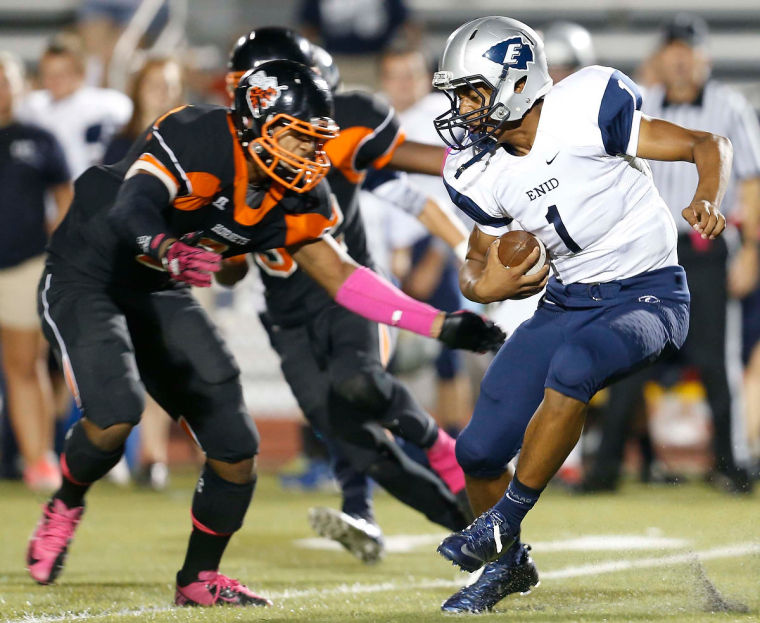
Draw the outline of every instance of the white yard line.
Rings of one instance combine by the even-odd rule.
[[[543,553],[563,551],[618,551],[679,549],[683,550],[691,544],[688,540],[671,538],[655,535],[586,535],[575,538],[533,543],[534,549]],[[432,534],[404,535],[390,535],[385,538],[385,552],[390,553],[414,553],[426,548],[435,547],[448,533],[434,533]],[[325,538],[311,537],[294,540],[294,546],[314,550],[343,551],[342,546],[335,541]]]
[[[750,542],[715,548],[698,552],[689,552],[660,557],[654,557],[630,560],[618,560],[564,568],[540,573],[542,581],[563,579],[606,574],[625,570],[661,567],[687,563],[695,559],[708,560],[760,554],[760,543]],[[373,584],[344,584],[329,588],[294,589],[271,593],[267,595],[274,600],[285,600],[319,596],[364,594],[389,591],[410,590],[423,590],[441,588],[454,588],[464,585],[464,575],[461,580],[426,579],[418,582],[389,582]],[[152,614],[174,611],[175,608],[166,606],[116,610],[96,613],[83,612],[77,613],[71,612],[61,615],[27,615],[14,619],[6,619],[4,623],[62,623],[72,621],[92,621],[109,617],[134,618]]]
[[[699,552],[688,552],[662,557],[657,557],[629,560],[619,560],[579,566],[573,566],[562,569],[541,573],[541,579],[552,580],[603,574],[632,569],[663,567],[678,564],[687,563],[695,559],[706,560],[756,554],[760,553],[760,543],[745,543],[735,545],[716,548]]]

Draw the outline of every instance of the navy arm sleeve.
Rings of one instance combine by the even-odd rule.
[[[611,155],[627,154],[633,125],[634,112],[641,109],[642,97],[639,87],[627,76],[616,69],[610,77],[601,100],[598,116],[598,126],[601,132],[603,144],[606,152]]]

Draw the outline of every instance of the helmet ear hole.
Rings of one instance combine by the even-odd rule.
[[[527,82],[527,76],[524,76],[518,80],[515,84],[515,85],[514,89],[515,93],[521,93],[525,86]]]

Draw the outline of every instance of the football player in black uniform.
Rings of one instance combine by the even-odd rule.
[[[193,528],[184,565],[177,574],[176,605],[264,605],[270,602],[217,571],[230,536],[241,526],[254,490],[258,434],[244,406],[236,363],[186,284],[208,286],[223,257],[283,246],[343,304],[378,319],[475,349],[487,348],[500,339],[497,330],[472,314],[445,317],[405,296],[343,254],[329,237],[320,238],[339,221],[327,185],[321,182],[329,168],[323,143],[337,134],[330,91],[325,81],[307,67],[291,61],[274,61],[242,76],[233,108],[184,106],[160,116],[119,164],[89,168],[76,182],[74,200],[67,216],[52,238],[38,296],[45,335],[59,354],[68,382],[85,416],[70,431],[61,460],[63,485],[46,506],[28,547],[27,563],[31,576],[41,584],[51,583],[61,571],[68,545],[83,514],[85,492],[121,458],[125,440],[142,413],[146,390],[196,437],[207,458],[194,494],[191,513]]]
[[[265,286],[267,311],[262,318],[281,361],[282,371],[308,421],[319,431],[330,451],[333,469],[343,492],[342,513],[321,507],[310,511],[310,522],[319,534],[337,540],[360,559],[372,563],[382,554],[382,538],[373,516],[368,476],[374,479],[396,498],[426,515],[430,520],[444,526],[466,526],[471,518],[463,493],[465,479],[454,455],[454,442],[417,403],[406,387],[385,370],[391,344],[386,329],[337,305],[284,248],[254,255]],[[340,222],[332,233],[347,249],[350,256],[361,265],[373,267],[358,206],[358,189],[369,168],[396,167],[404,170],[439,174],[443,148],[406,142],[395,113],[381,98],[363,91],[335,93],[335,117],[342,134],[324,145],[333,167],[327,177],[340,209]],[[239,39],[231,53],[227,81],[231,86],[242,72],[274,58],[287,58],[317,67],[334,89],[340,77],[329,55],[292,30],[275,27],[260,28]],[[386,430],[424,450],[429,466],[411,460]],[[461,241],[461,228],[444,217],[433,221],[447,241]],[[229,284],[245,275],[246,265],[238,265],[235,272],[231,267],[218,276]]]

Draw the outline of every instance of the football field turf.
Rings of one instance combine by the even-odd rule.
[[[172,607],[175,573],[182,561],[190,522],[188,509],[194,480],[176,476],[168,493],[150,493],[99,484],[93,491],[65,569],[55,587],[34,585],[23,567],[26,541],[39,515],[39,501],[16,483],[0,483],[0,620],[15,623],[86,621],[100,622],[224,622],[228,621],[413,622],[452,620],[438,611],[440,604],[466,578],[435,554],[435,545],[445,532],[382,493],[376,497],[377,514],[392,550],[381,564],[369,567],[313,538],[305,518],[309,506],[337,504],[337,495],[282,492],[273,477],[262,477],[244,529],[233,538],[221,570],[276,602],[269,609],[179,609]],[[549,490],[523,524],[525,541],[533,544],[533,555],[543,579],[540,586],[527,596],[509,596],[485,620],[564,622],[585,621],[760,621],[760,496],[733,498],[718,494],[697,483],[677,488],[628,485],[619,496],[572,497],[560,491]]]

